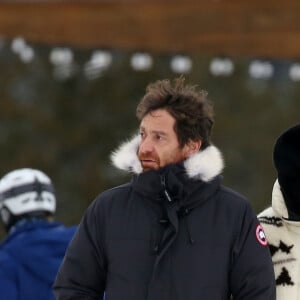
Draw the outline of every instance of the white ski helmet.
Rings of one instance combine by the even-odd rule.
[[[6,174],[0,181],[0,218],[7,229],[13,225],[17,221],[27,215],[54,215],[56,208],[56,199],[54,191],[54,188],[50,179],[46,174],[39,170],[28,168],[23,168],[12,171]]]

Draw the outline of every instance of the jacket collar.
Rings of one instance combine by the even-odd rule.
[[[285,201],[278,179],[277,179],[274,184],[272,192],[272,206],[273,210],[277,216],[279,216],[287,222],[293,224],[299,224],[299,222],[298,220],[294,220],[291,216]]]
[[[188,177],[197,180],[201,180],[205,182],[209,182],[221,173],[224,167],[224,163],[222,155],[219,149],[213,145],[211,145],[206,148],[202,150],[185,160],[183,163],[185,171]],[[112,163],[116,168],[129,172],[136,174],[142,173],[142,167],[137,155],[138,148],[140,143],[140,135],[135,135],[134,137],[126,141],[120,145],[118,149],[114,151],[111,155],[111,159]]]
[[[285,203],[283,195],[281,191],[280,185],[278,181],[279,180],[276,180],[273,187],[272,194],[272,207],[275,213],[279,216],[284,219],[288,219],[289,217],[288,210]]]

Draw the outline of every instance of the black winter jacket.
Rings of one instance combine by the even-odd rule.
[[[123,154],[135,148],[137,142],[133,140],[115,153],[113,158],[116,165],[120,167],[120,161],[126,156],[131,169],[135,174],[131,182],[104,192],[92,203],[83,218],[79,228],[68,249],[54,285],[54,290],[58,300],[101,300],[105,291],[106,300],[225,300],[229,299],[240,300],[275,300],[275,288],[273,268],[267,244],[259,223],[247,200],[235,192],[220,185],[223,162],[219,152],[213,145],[181,164],[170,165],[159,170],[141,173],[139,167],[132,161],[130,155]],[[120,168],[129,169],[126,165]]]

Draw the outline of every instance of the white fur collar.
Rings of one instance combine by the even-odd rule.
[[[211,180],[222,172],[224,165],[224,163],[222,155],[218,148],[212,145],[201,151],[200,151],[184,161],[184,166],[186,170],[187,174],[190,178],[199,179],[203,181],[207,182]],[[121,144],[119,148],[111,154],[111,160],[113,165],[119,169],[132,172],[139,175],[142,171],[142,167],[138,158],[137,153],[138,148],[140,143],[140,136],[136,135],[130,140],[128,140],[122,144]]]

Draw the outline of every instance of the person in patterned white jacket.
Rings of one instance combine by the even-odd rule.
[[[276,288],[277,300],[295,300],[300,299],[300,203],[300,124],[290,128],[281,134],[277,140],[274,147],[273,156],[274,163],[278,176],[274,184],[272,195],[272,206],[261,212],[258,216],[266,234],[272,257],[276,280]]]

